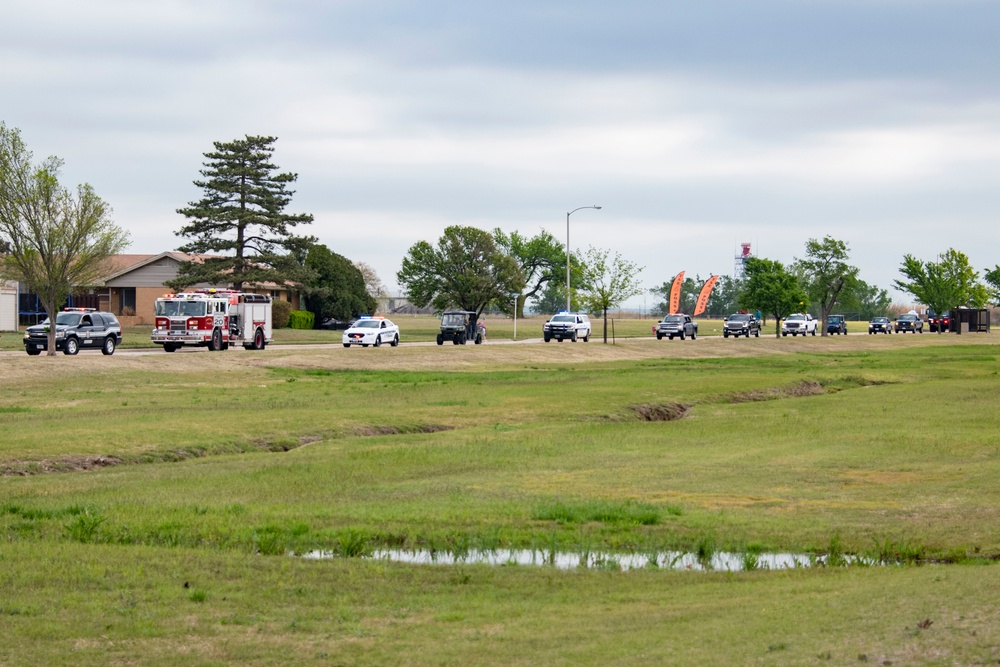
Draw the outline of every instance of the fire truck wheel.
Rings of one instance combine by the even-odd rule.
[[[253,349],[258,350],[264,350],[266,343],[265,338],[262,330],[258,328],[255,332],[253,342]]]
[[[173,344],[165,343],[163,346],[164,351],[167,352],[174,352],[177,348],[177,346]]]
[[[399,343],[399,339],[398,335],[395,335],[393,340],[390,345],[393,347],[397,347]]]
[[[230,345],[228,341],[224,341],[221,345],[221,350],[224,351],[228,350]]]
[[[222,335],[220,329],[215,329],[212,334],[208,348],[209,348],[209,351],[217,351],[221,350],[222,342]]]
[[[116,347],[116,342],[115,338],[110,336],[106,338],[102,347],[102,353],[105,355],[110,355],[114,354]]]
[[[65,355],[76,355],[79,350],[79,342],[75,337],[71,337],[66,339],[65,343],[64,352]]]

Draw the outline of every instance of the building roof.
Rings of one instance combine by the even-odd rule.
[[[127,254],[113,255],[107,258],[106,263],[109,273],[102,278],[104,282],[124,275],[164,258],[171,258],[178,262],[187,261],[196,261],[209,255],[191,255],[174,251],[168,251],[154,255]]]
[[[188,261],[199,262],[209,258],[218,258],[223,257],[218,255],[198,254],[188,254],[175,251],[167,251],[156,255],[125,254],[113,255],[107,258],[106,263],[109,270],[108,274],[102,277],[101,282],[106,282],[122,276],[165,258],[169,258],[179,262]],[[296,286],[291,283],[280,285],[276,283],[268,282],[255,286],[261,289],[292,289]]]

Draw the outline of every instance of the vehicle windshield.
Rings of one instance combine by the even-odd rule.
[[[82,315],[81,313],[75,312],[58,312],[56,320],[58,326],[65,326],[74,327],[79,325]],[[46,318],[41,324],[46,325],[50,324],[50,319]]]
[[[900,321],[914,321],[916,320],[916,316],[914,315],[901,315],[899,318]]]
[[[465,314],[461,313],[448,313],[443,315],[442,320],[442,326],[465,326]]]
[[[360,328],[364,329],[371,328],[379,328],[380,322],[379,320],[368,319],[364,320],[359,320],[354,324],[354,328]]]
[[[200,317],[205,316],[207,307],[206,301],[200,300],[157,300],[155,306],[155,313],[157,316],[170,317]]]
[[[877,317],[872,320],[873,323],[882,324],[886,323],[888,322],[888,318],[881,317]]]
[[[804,314],[797,313],[789,315],[786,319],[787,320],[805,320],[806,318]]]
[[[733,314],[728,317],[726,321],[738,321],[745,322],[750,320],[750,314]]]
[[[684,320],[683,316],[672,315],[664,316],[663,323],[684,323]]]
[[[575,323],[575,317],[571,315],[557,315],[552,317],[550,321],[556,323]]]

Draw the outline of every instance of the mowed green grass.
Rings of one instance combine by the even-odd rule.
[[[64,360],[16,359],[0,376],[0,467],[13,474],[0,478],[0,635],[0,664],[504,664],[841,664],[860,660],[909,664],[965,664],[997,660],[997,595],[1000,528],[997,349],[986,338],[875,340],[852,341],[700,341],[685,346],[645,341],[623,346],[484,346],[478,349],[312,350],[219,355],[204,353]],[[311,563],[282,554],[320,548],[347,555],[349,545],[456,550],[507,546],[570,550],[757,549],[823,553],[835,547],[853,553],[973,564],[733,573],[555,571],[549,568],[408,566],[350,558]],[[668,422],[640,422],[634,407],[674,403],[690,407],[686,418]],[[84,472],[41,473],[84,466],[95,457],[113,457],[123,464]]]

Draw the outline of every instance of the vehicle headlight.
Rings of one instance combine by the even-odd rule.
[[[57,331],[56,333],[56,337],[57,339],[61,338],[65,338],[65,332],[61,331]]]

